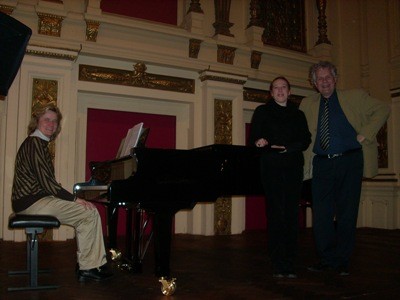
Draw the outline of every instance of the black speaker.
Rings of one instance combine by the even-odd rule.
[[[7,96],[9,88],[13,82],[22,62],[28,42],[32,34],[32,30],[28,27],[15,19],[4,13],[0,12],[0,96]]]

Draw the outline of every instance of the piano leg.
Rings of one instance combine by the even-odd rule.
[[[153,226],[154,236],[155,264],[155,274],[159,279],[160,284],[161,282],[161,291],[164,295],[169,296],[174,294],[177,287],[176,283],[176,279],[170,277],[170,263],[171,245],[172,225],[172,221],[174,216],[176,212],[166,211],[168,212],[162,211],[164,212],[156,212],[154,216],[154,222]]]
[[[130,208],[126,208],[126,235],[125,233],[126,245],[125,249],[126,253],[126,256],[130,258],[131,257],[133,256],[132,251],[132,246],[131,248],[132,242],[132,229],[133,223],[132,209]]]
[[[143,226],[142,217],[143,211],[139,209],[134,209],[134,214],[133,221],[134,219],[133,238],[133,254],[130,248],[128,252],[132,260],[132,271],[135,273],[142,273],[142,261],[144,254],[142,254],[142,246],[143,240],[142,231],[144,230]],[[127,244],[129,239],[129,244],[128,244],[131,249],[132,242],[132,229],[129,233],[129,238],[128,237],[128,231],[127,234]],[[131,215],[130,221],[132,227],[132,210],[130,210],[130,217]]]
[[[118,215],[118,207],[114,206],[108,206],[107,209],[107,213],[108,223],[107,221],[108,226],[107,230],[108,236],[108,245],[109,249],[117,249],[117,235]]]
[[[170,277],[170,262],[172,226],[172,220],[175,213],[167,212],[156,212],[154,216],[154,222],[153,226],[154,234],[155,268],[155,275],[158,277]]]

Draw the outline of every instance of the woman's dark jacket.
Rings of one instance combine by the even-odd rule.
[[[307,149],[311,142],[311,136],[304,113],[298,109],[296,105],[288,101],[286,106],[281,106],[273,100],[269,100],[266,104],[258,106],[254,112],[251,125],[249,140],[249,145],[254,146],[257,139],[264,138],[269,142],[265,153],[267,161],[271,166],[280,167],[292,167],[303,166],[304,160],[302,151]],[[278,145],[286,147],[286,151],[280,154],[280,151],[270,149],[270,145]]]

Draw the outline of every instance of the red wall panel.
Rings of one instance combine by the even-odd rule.
[[[150,128],[150,130],[145,147],[157,148],[174,149],[176,144],[176,117],[163,115],[128,112],[98,109],[88,109],[87,122],[86,164],[86,181],[90,176],[90,170],[88,167],[89,161],[101,161],[113,159],[116,155],[121,141],[126,135],[128,130],[138,123],[143,122],[145,127]],[[118,235],[124,235],[125,229],[126,216],[125,211],[120,209],[119,213],[118,228]],[[103,229],[106,233],[106,212],[104,206],[98,205],[97,206],[103,221]]]
[[[174,25],[177,25],[177,0],[108,0],[101,0],[101,8],[104,12],[127,16],[137,18],[153,21]]]

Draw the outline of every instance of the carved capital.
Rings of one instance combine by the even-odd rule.
[[[217,61],[221,63],[229,64],[233,64],[234,59],[235,55],[236,48],[222,45],[216,45],[218,46],[217,55]]]
[[[200,0],[191,0],[191,2],[187,13],[194,12],[204,14],[204,13],[201,7]]]
[[[200,46],[202,41],[197,39],[190,39],[189,42],[189,57],[194,58],[198,58],[199,50],[200,50]]]
[[[38,33],[44,35],[60,37],[61,36],[61,32],[62,22],[64,18],[60,16],[38,12],[37,14],[39,18],[38,23]]]
[[[251,68],[256,69],[258,69],[261,61],[262,52],[256,51],[252,51],[251,56]]]
[[[86,40],[89,41],[95,42],[97,41],[97,37],[100,24],[98,21],[88,20],[86,20]]]

